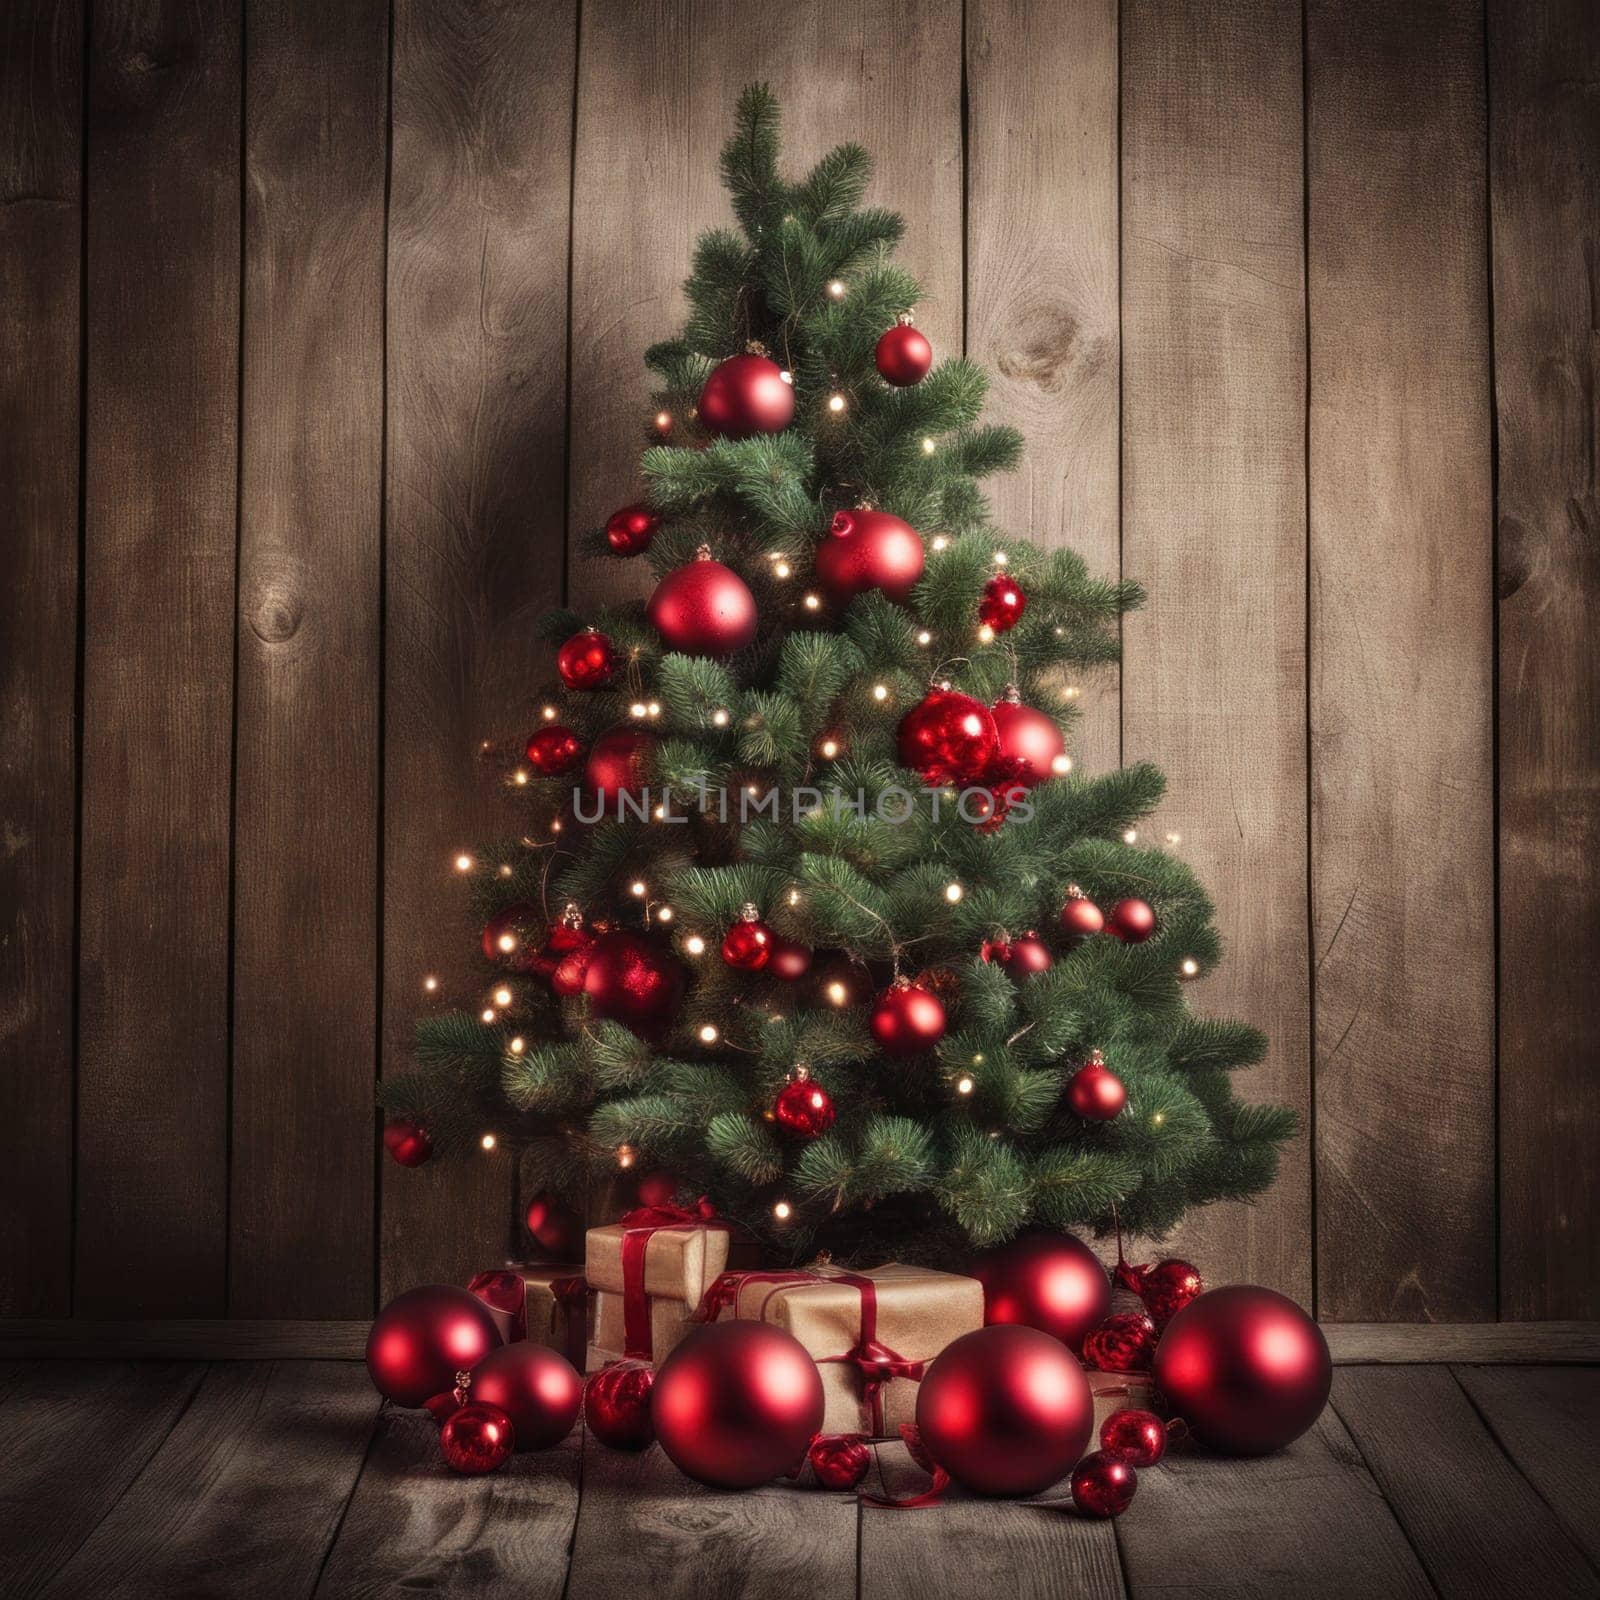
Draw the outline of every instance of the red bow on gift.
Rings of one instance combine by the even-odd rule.
[[[670,1204],[639,1207],[624,1214],[619,1221],[623,1227],[635,1227],[662,1228],[704,1225],[719,1220],[713,1203],[707,1196],[700,1196],[691,1209]]]
[[[732,1234],[735,1225],[718,1217],[710,1198],[701,1196],[690,1209],[673,1205],[644,1206],[625,1213],[620,1222],[625,1231],[620,1248],[624,1288],[624,1354],[628,1359],[654,1360],[648,1301],[645,1291],[645,1259],[650,1240],[656,1232],[707,1227]]]

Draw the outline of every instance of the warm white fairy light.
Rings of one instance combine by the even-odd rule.
[[[526,769],[518,768],[513,774],[513,781],[519,786],[528,784],[529,779],[529,775]]]
[[[944,896],[947,901],[953,904],[960,902],[964,895],[964,887],[958,882],[951,882],[945,886]]]
[[[819,747],[819,753],[825,759],[832,760],[838,755],[840,746],[837,741],[831,738],[827,738],[822,741]]]
[[[1066,701],[1070,701],[1078,699],[1082,692],[1080,687],[1076,685],[1065,685],[1061,691],[1061,698]]]
[[[760,792],[758,786],[752,784],[747,786],[746,793],[753,798],[758,796]]]
[[[498,870],[498,874],[502,879],[507,879],[513,876],[513,869],[509,863],[503,863]]]
[[[433,975],[428,975],[423,978],[423,987],[426,992],[431,994],[437,992],[439,988],[439,979]],[[505,941],[511,936],[502,936],[501,945],[503,949],[507,948]],[[511,947],[514,948],[514,939]]]
[[[636,1153],[630,1145],[624,1144],[617,1148],[616,1157],[619,1167],[626,1169],[632,1166],[636,1158]]]
[[[630,893],[637,897],[644,897],[647,892],[647,886],[643,880],[635,880],[630,885]]]
[[[801,902],[801,891],[797,888],[791,888],[788,894],[788,902],[790,906],[798,906]]]
[[[520,1036],[515,1036],[510,1040],[508,1048],[512,1054],[517,1055],[524,1053],[526,1047],[525,1040]]]
[[[513,994],[509,988],[502,986],[493,993],[492,997],[493,1003],[502,1008],[507,1008],[512,1004]]]
[[[647,713],[646,704],[640,701],[635,701],[630,705],[629,710],[631,716],[637,719],[641,719],[645,717]]]
[[[887,700],[889,694],[889,690],[887,685],[880,683],[873,686],[872,695],[874,701],[881,703]]]
[[[655,820],[661,821],[666,819],[666,809],[664,804],[658,804],[653,810],[652,814]]]
[[[1053,774],[1057,776],[1064,776],[1071,772],[1073,766],[1072,757],[1063,753],[1053,757],[1051,761],[1051,769]]]
[[[1138,839],[1138,834],[1136,829],[1130,827],[1122,833],[1123,842],[1129,845],[1135,844]]]
[[[987,645],[993,642],[996,636],[993,627],[988,624],[982,624],[977,631],[977,637],[980,643]]]
[[[1165,836],[1165,841],[1169,847],[1175,847],[1181,844],[1182,840],[1181,834],[1175,831],[1170,831]]]
[[[550,831],[553,833],[560,833],[562,830],[562,825],[560,819],[553,819],[550,825]]]
[[[922,629],[917,632],[915,636],[916,642],[919,646],[927,646],[931,644],[932,640],[932,635],[930,631],[926,629]]]
[[[486,1151],[491,1151],[495,1149],[497,1144],[497,1139],[495,1134],[491,1132],[486,1132],[481,1136],[480,1143],[481,1148]]]
[[[549,721],[554,721],[558,714],[557,706],[547,704],[542,707],[541,714],[544,720]]]
[[[982,1066],[986,1058],[982,1052],[976,1052],[971,1059],[972,1066]]]
[[[712,712],[711,720],[713,725],[719,728],[726,727],[730,720],[729,712],[724,708],[718,708]]]
[[[821,597],[813,592],[809,592],[804,596],[803,605],[807,610],[815,611],[821,608]]]
[[[655,421],[655,426],[659,432],[666,432],[671,429],[673,420],[672,415],[666,411],[661,411],[656,414]]]
[[[1183,977],[1190,978],[1198,975],[1200,968],[1198,961],[1192,957],[1186,957],[1180,964],[1179,972]]]
[[[844,394],[836,392],[828,396],[827,405],[828,411],[836,416],[840,415],[845,411],[847,403]]]
[[[496,1019],[496,1011],[491,1007],[486,1007],[481,1014],[481,1020],[485,1025],[492,1024]]]
[[[847,287],[843,280],[836,278],[828,282],[827,291],[830,297],[836,300],[844,298],[847,292]]]
[[[463,873],[470,872],[475,864],[473,857],[465,853],[457,854],[454,864],[457,871]]]
[[[847,986],[839,980],[834,980],[827,984],[825,992],[828,1000],[835,1006],[842,1007],[848,1003],[849,993]]]
[[[925,453],[930,455],[935,453],[937,447],[934,438],[925,436],[922,441],[922,448]]]
[[[931,541],[931,549],[935,552],[941,552],[948,548],[949,540],[947,536],[943,534],[936,534]]]
[[[1002,550],[996,550],[993,554],[992,558],[994,565],[1004,567],[1008,562],[1008,556],[1006,552]]]
[[[792,1216],[792,1205],[786,1200],[779,1200],[772,1208],[775,1219],[779,1221],[786,1221]]]
[[[698,957],[704,953],[706,948],[706,942],[702,936],[695,934],[688,937],[685,942],[685,948],[688,954]]]
[[[969,1076],[964,1075],[956,1081],[955,1087],[958,1094],[965,1095],[970,1095],[975,1087],[973,1079]]]
[[[1159,1127],[1164,1124],[1165,1119],[1164,1112],[1156,1111],[1149,1118],[1150,1124],[1154,1127]]]
[[[786,579],[792,575],[792,568],[787,561],[781,560],[775,563],[773,570],[775,578]]]
[[[648,716],[652,718],[660,717],[662,710],[661,704],[657,701],[652,700],[647,704],[646,711]]]
[[[658,920],[664,924],[672,921],[675,915],[674,908],[669,905],[663,905],[657,908],[656,915]]]
[[[707,1045],[714,1044],[719,1039],[719,1031],[714,1024],[706,1023],[701,1026],[698,1031],[698,1038],[702,1043]]]
[[[781,381],[792,386],[794,380],[792,373],[786,369],[781,369],[779,375]]]

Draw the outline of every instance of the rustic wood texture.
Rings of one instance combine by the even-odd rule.
[[[1458,1321],[1495,1315],[1492,712],[1491,459],[1488,371],[1482,15],[1474,3],[1432,0],[1406,7],[1312,0],[1307,11],[1313,932],[1316,955],[1317,1309],[1333,1319]]]
[[[1097,574],[1117,576],[1121,571],[1118,67],[1118,7],[1114,0],[1082,0],[1049,8],[1030,0],[971,0],[966,9],[967,354],[991,373],[989,414],[1022,430],[1027,449],[1020,470],[991,481],[987,489],[998,527],[1044,546],[1074,548]],[[1117,672],[1110,668],[1070,684],[1083,718],[1071,742],[1074,759],[1091,772],[1115,768],[1122,758]]]
[[[1123,566],[1150,587],[1149,605],[1125,621],[1122,702],[1124,756],[1157,762],[1168,775],[1168,797],[1150,826],[1152,844],[1171,831],[1215,899],[1229,958],[1194,995],[1199,1010],[1251,1019],[1272,1040],[1268,1061],[1240,1080],[1244,1095],[1307,1109],[1310,1094],[1305,775],[1305,354],[1301,131],[1301,32],[1296,12],[1266,1],[1127,7],[1122,45]],[[1191,1260],[1220,1263],[1223,1277],[1272,1285],[1311,1305],[1310,1198],[1307,1143],[1289,1144],[1269,1206],[1219,1207],[1188,1218],[1170,1248]]]
[[[1588,977],[1600,959],[1600,684],[1593,667],[1595,619],[1600,606],[1600,491],[1596,484],[1600,234],[1600,28],[1592,5],[1573,0],[1518,7],[1493,0],[1488,17],[1494,364],[1498,450],[1500,1008],[1499,1012],[1500,1314],[1507,1317],[1595,1316],[1600,1300],[1593,1264],[1600,1256],[1600,1167],[1594,1159],[1593,1129],[1600,1124],[1600,1022]]]
[[[224,1309],[227,1236],[228,985],[235,584],[239,253],[240,25],[237,9],[218,0],[107,0],[93,14],[88,99],[86,522],[78,1163],[75,1309],[83,1314],[204,1315]]]
[[[566,373],[565,346],[575,0],[475,5],[465,0],[397,0],[394,13],[388,296],[388,425],[383,975],[385,1071],[405,1066],[425,973],[439,974],[443,1003],[479,1004],[471,957],[475,944],[449,864],[461,847],[512,832],[511,810],[489,793],[476,752],[481,740],[522,722],[538,656],[533,621],[560,598]],[[488,1158],[407,1172],[384,1162],[380,1299],[425,1281],[459,1281],[502,1258],[512,1242],[509,1162]]]
[[[79,500],[81,182],[83,13],[80,1],[24,0],[0,13],[0,374],[0,527],[7,529],[7,580],[0,590],[0,808],[5,841],[0,860],[0,1213],[0,1315],[62,1315],[71,1309],[73,1051]]]
[[[352,1316],[373,1309],[374,1208],[372,1106],[376,1056],[378,722],[383,396],[384,195],[387,136],[388,0],[328,7],[311,0],[252,4],[247,15],[242,431],[234,968],[235,991],[229,1310],[243,1316]]]

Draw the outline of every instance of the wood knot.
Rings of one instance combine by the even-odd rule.
[[[295,635],[301,624],[304,608],[299,585],[291,571],[284,567],[257,576],[252,582],[246,615],[251,630],[263,643],[275,645],[285,643]]]
[[[1516,517],[1508,515],[1500,519],[1498,546],[1498,596],[1501,601],[1511,598],[1523,587],[1532,574],[1533,554],[1533,537],[1530,530]]]
[[[1027,332],[1016,348],[1001,353],[996,361],[1004,376],[1027,383],[1047,393],[1055,393],[1065,385],[1079,340],[1080,330],[1078,320],[1059,305],[1040,305],[1026,318]]]

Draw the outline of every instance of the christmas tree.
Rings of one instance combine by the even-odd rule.
[[[1182,986],[1220,959],[1210,901],[1183,861],[1135,840],[1164,783],[1149,764],[1084,775],[1067,756],[1080,675],[1117,657],[1116,619],[1141,599],[1136,584],[1095,579],[1068,549],[1043,549],[993,525],[978,481],[1018,460],[1019,434],[980,422],[985,372],[964,358],[938,362],[910,319],[919,287],[893,260],[902,219],[862,203],[872,166],[864,149],[841,144],[797,184],[779,175],[779,107],[760,84],[744,92],[721,166],[739,229],[712,229],[697,241],[683,333],[645,352],[658,386],[641,468],[647,495],[586,540],[588,557],[649,563],[657,584],[650,602],[546,619],[561,671],[509,785],[528,809],[521,836],[465,856],[486,968],[486,1007],[429,1016],[417,1028],[415,1069],[384,1084],[391,1151],[408,1162],[473,1144],[486,1126],[520,1152],[525,1192],[571,1208],[622,1169],[665,1173],[657,1188],[710,1199],[784,1260],[813,1254],[948,1261],[1034,1225],[1161,1234],[1193,1205],[1254,1195],[1270,1183],[1294,1113],[1238,1100],[1229,1074],[1261,1059],[1266,1041],[1252,1026],[1192,1015]]]

